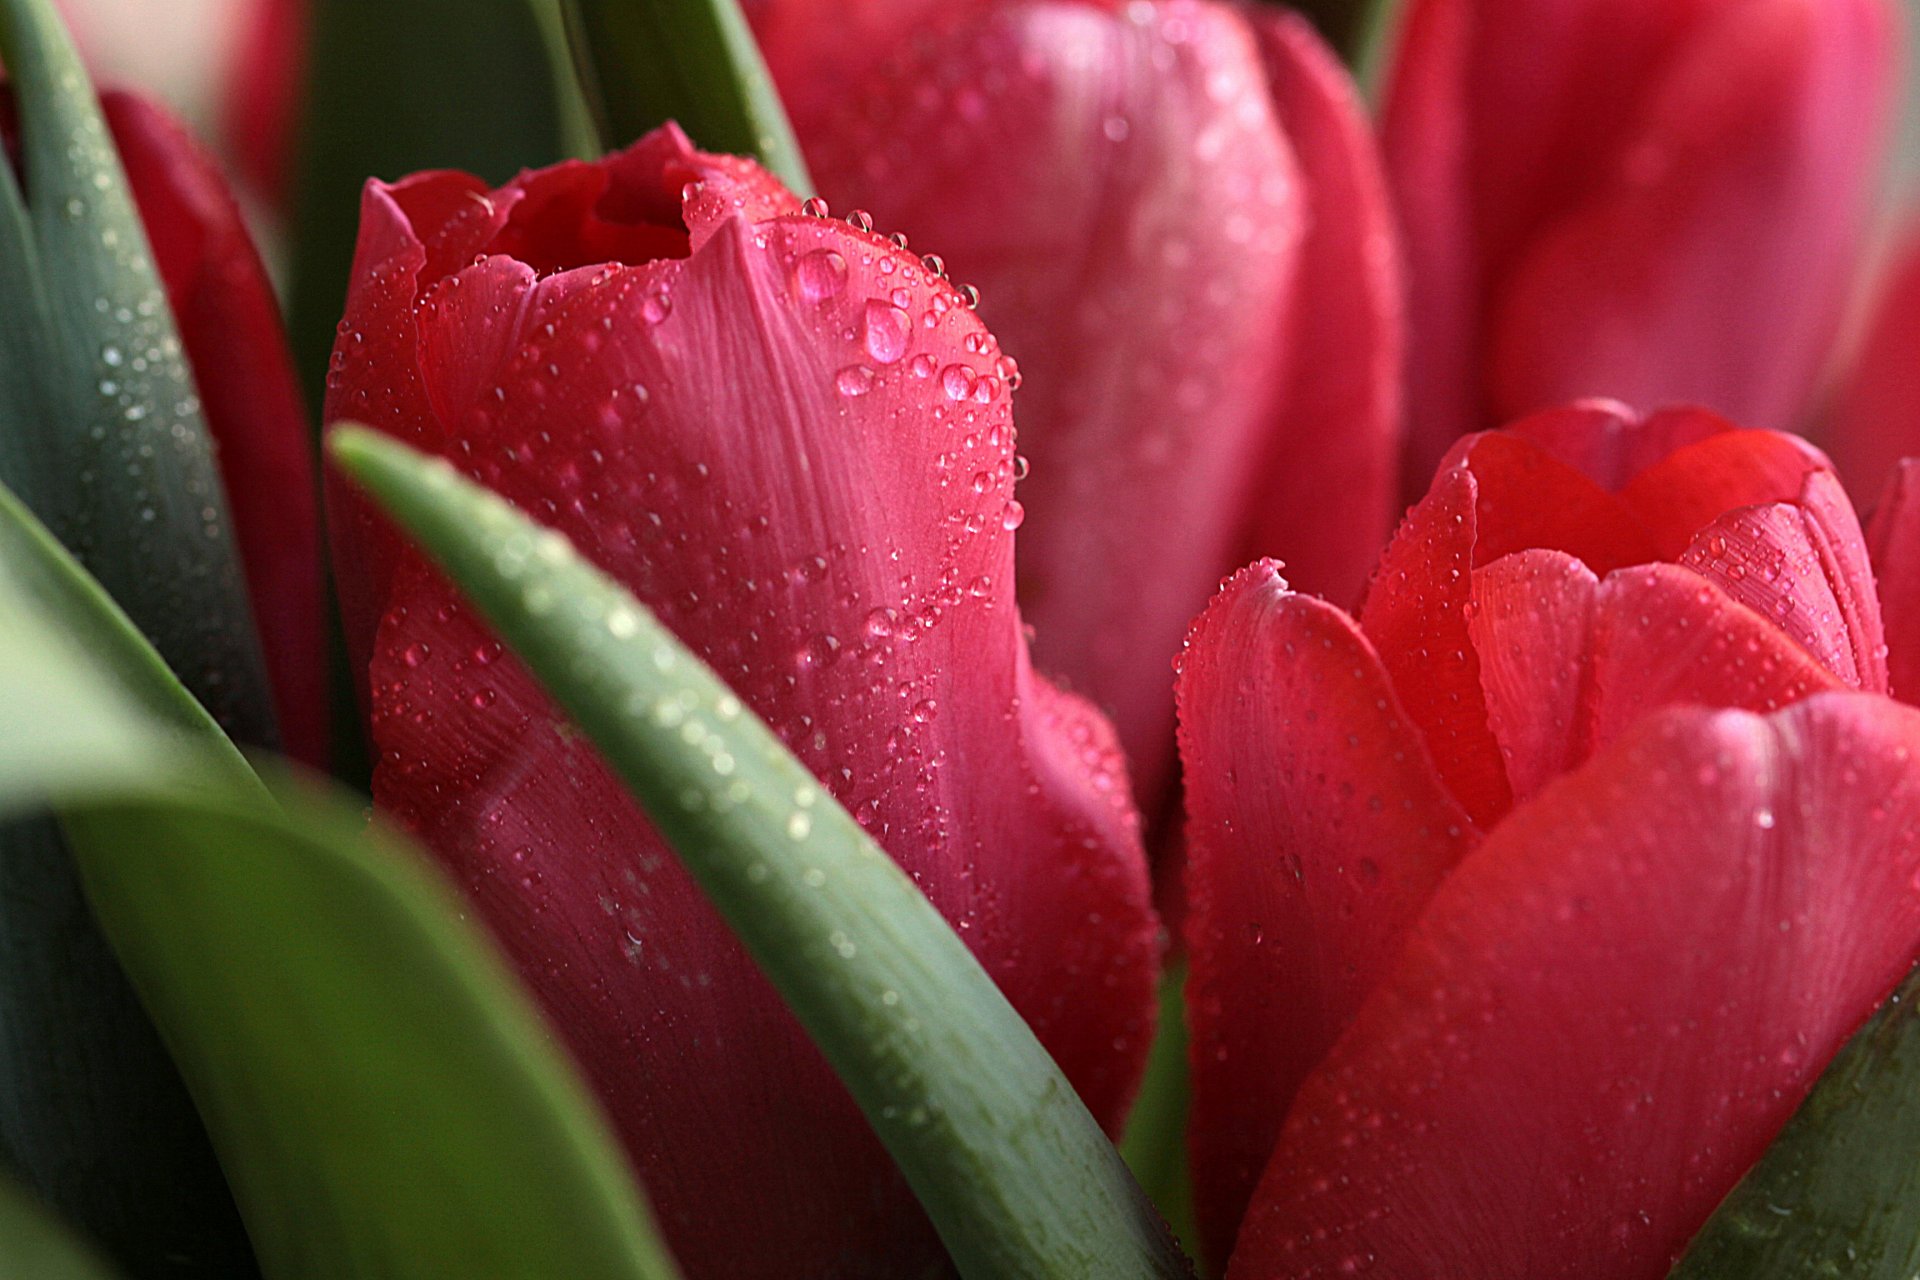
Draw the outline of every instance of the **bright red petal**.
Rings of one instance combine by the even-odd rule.
[[[1400,938],[1440,879],[1473,843],[1472,827],[1441,784],[1415,728],[1402,712],[1379,660],[1348,617],[1320,600],[1290,592],[1270,561],[1243,571],[1228,583],[1196,624],[1183,656],[1178,686],[1187,807],[1191,1050],[1194,1097],[1190,1128],[1197,1202],[1209,1256],[1228,1257],[1236,1226],[1283,1121],[1294,1087],[1327,1050],[1397,949]]]
[[[1031,459],[1019,556],[1021,608],[1035,628],[1036,662],[1113,713],[1149,812],[1169,773],[1174,735],[1168,668],[1189,623],[1241,549],[1287,347],[1283,339],[1304,215],[1295,158],[1269,100],[1261,51],[1245,21],[1227,7],[1187,0],[1125,5],[1049,2],[995,6],[971,23],[935,22],[868,77],[830,87],[838,107],[805,134],[811,169],[837,209],[869,209],[881,224],[944,256],[956,279],[980,286],[982,312],[1025,379],[1018,395],[1022,451]]]
[[[1554,549],[1579,557],[1598,573],[1655,558],[1654,540],[1636,513],[1612,493],[1520,432],[1502,430],[1464,437],[1450,453],[1446,465],[1470,469],[1476,481],[1477,515],[1473,561],[1476,567],[1529,548]]]
[[[1766,720],[1741,713],[1678,712],[1658,719],[1516,811],[1439,889],[1399,959],[1348,1033],[1303,1088],[1244,1225],[1230,1275],[1241,1280],[1368,1274],[1530,1279],[1656,1280],[1797,1106],[1826,1062],[1910,966],[1920,939],[1920,798],[1910,757],[1920,746],[1920,715],[1879,697],[1847,695],[1816,700]]]
[[[1684,447],[1740,429],[1715,413],[1692,407],[1666,408],[1643,416],[1614,400],[1585,400],[1535,413],[1504,426],[1501,431],[1525,437],[1611,493],[1619,493],[1638,475]]]
[[[1920,460],[1904,460],[1896,466],[1874,511],[1868,532],[1873,567],[1878,579],[1878,598],[1884,612],[1890,691],[1909,703],[1920,699]]]
[[[1509,414],[1602,393],[1641,405],[1686,400],[1713,405],[1743,423],[1781,429],[1795,425],[1826,362],[1841,317],[1879,157],[1897,48],[1892,12],[1878,0],[1759,0],[1716,6],[1637,102],[1610,82],[1589,110],[1635,119],[1583,191],[1542,229],[1498,287],[1490,329],[1490,378],[1496,411]]]
[[[1596,602],[1593,670],[1589,685],[1590,741],[1597,746],[1628,732],[1646,716],[1676,705],[1772,711],[1822,692],[1843,690],[1848,686],[1769,618],[1754,612],[1693,571],[1676,565],[1660,564],[1620,570],[1603,582]]]
[[[317,488],[310,431],[272,285],[219,169],[179,124],[142,98],[110,92],[102,103],[177,321],[209,427],[218,445],[221,471],[274,693],[282,743],[292,756],[318,769],[327,763],[329,703]]]
[[[1831,468],[1824,455],[1797,436],[1767,431],[1737,430],[1710,435],[1678,449],[1634,476],[1619,493],[1651,535],[1660,559],[1677,560],[1701,530],[1728,511],[1747,506],[1799,500],[1810,473]]]
[[[1583,760],[1588,749],[1587,701],[1595,605],[1599,584],[1592,570],[1578,559],[1557,550],[1529,550],[1510,555],[1473,571],[1469,636],[1478,657],[1490,728],[1498,742],[1516,801],[1523,799]]]
[[[1399,488],[1403,343],[1403,286],[1396,232],[1366,109],[1349,75],[1304,17],[1259,8],[1248,12],[1261,46],[1276,107],[1300,169],[1306,224],[1293,296],[1286,379],[1253,506],[1249,556],[1282,556],[1295,586],[1349,608],[1359,601],[1371,569],[1391,530]]]
[[[769,721],[954,922],[1105,1123],[1119,1124],[1150,1038],[1157,929],[1119,755],[1099,718],[1031,676],[1012,594],[1012,423],[993,340],[953,290],[880,237],[793,213],[794,201],[760,176],[653,138],[615,162],[600,196],[579,200],[577,171],[530,176],[497,235],[545,258],[664,231],[635,153],[670,198],[687,186],[685,257],[538,273],[496,256],[436,284],[415,310],[413,346],[368,360],[347,349],[338,394],[401,399],[416,384],[427,422],[398,424],[557,529],[644,599]],[[675,1254],[692,1276],[894,1276],[930,1266],[941,1254],[911,1196],[818,1055],[604,767],[441,583],[406,561],[394,577],[372,671],[377,799],[422,834],[469,888],[607,1105],[661,1214]],[[379,311],[381,279],[356,283]]]
[[[1443,780],[1475,822],[1488,827],[1510,808],[1512,796],[1497,741],[1489,725],[1479,659],[1471,642],[1468,623],[1477,522],[1475,477],[1468,468],[1443,470],[1427,497],[1408,514],[1382,559],[1361,614],[1361,628],[1377,650],[1411,721],[1421,730]]]

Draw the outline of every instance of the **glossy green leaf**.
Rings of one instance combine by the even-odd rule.
[[[823,1050],[920,1197],[963,1275],[975,1280],[1080,1277],[1102,1280],[1187,1276],[1189,1266],[1114,1149],[1045,1051],[955,934],[911,881],[727,687],[631,596],[579,558],[561,535],[541,528],[446,465],[362,428],[334,434],[332,455],[441,565],[599,747]]]
[[[55,822],[38,813],[0,819],[0,1154],[43,1198],[95,1238],[135,1276],[249,1275],[253,1268],[246,1236],[196,1111],[168,1055],[91,918],[71,855]],[[182,756],[168,744],[168,726],[195,730],[208,744],[203,757],[232,778],[251,777],[239,756],[124,615],[12,495],[0,488],[0,648],[7,664],[0,685],[0,789],[27,789],[26,798],[108,778],[131,787],[175,780]]]
[[[621,147],[669,120],[675,120],[704,150],[752,156],[794,191],[809,195],[813,190],[797,141],[738,0],[567,0],[574,55],[608,149]]]
[[[105,598],[15,503],[0,494],[0,817],[54,803],[62,810],[92,909],[183,1069],[231,1175],[264,1269],[271,1280],[577,1276],[665,1280],[674,1274],[611,1135],[506,967],[417,849],[367,828],[360,808],[305,785],[278,784],[271,797]],[[141,1270],[154,1275],[242,1275],[252,1264],[186,1252]]]
[[[271,702],[208,432],[163,289],[91,86],[49,0],[0,0],[0,55],[13,79],[20,116],[21,172],[0,164],[0,331],[8,336],[0,371],[0,477],[81,559],[213,713],[246,742],[270,743],[274,737]]]
[[[115,1280],[117,1273],[18,1186],[0,1180],[0,1275],[35,1280]]]
[[[394,180],[424,169],[459,169],[499,183],[523,168],[544,166],[591,149],[590,127],[567,51],[557,0],[313,0],[307,106],[302,133],[290,325],[294,347],[315,410],[323,403],[323,380],[345,297],[357,234],[361,191],[368,178]]]
[[[1920,1272],[1920,971],[1915,971],[1832,1062],[1809,1097],[1758,1164],[1741,1181],[1702,1230],[1672,1274],[1675,1280],[1806,1280],[1811,1277],[1843,1277],[1847,1280],[1909,1280]]]

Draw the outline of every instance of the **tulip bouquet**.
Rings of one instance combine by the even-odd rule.
[[[167,8],[125,0],[0,0],[0,1274],[29,1277],[1161,1280],[1884,1277],[1920,1272],[1920,560],[1920,277],[1883,177],[1901,75],[1894,0],[945,0],[245,0]]]

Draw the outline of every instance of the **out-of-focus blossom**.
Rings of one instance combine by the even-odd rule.
[[[1090,708],[1032,674],[1013,591],[1013,421],[997,342],[953,286],[881,236],[817,216],[752,164],[699,153],[671,126],[599,164],[562,163],[492,191],[468,176],[433,172],[366,189],[359,251],[332,371],[327,418],[362,420],[441,455],[556,528],[648,604],[768,721],[953,922],[1104,1123],[1119,1125],[1150,1039],[1157,940],[1137,826],[1111,731]],[[351,642],[369,661],[376,800],[423,837],[467,888],[599,1093],[644,1180],[676,1256],[690,1277],[893,1277],[924,1274],[943,1257],[929,1225],[866,1123],[773,991],[600,759],[445,584],[354,503],[340,502],[335,529]]]
[[[1385,104],[1383,138],[1410,262],[1410,485],[1422,486],[1455,438],[1499,421],[1583,396],[1606,395],[1636,403],[1699,402],[1759,428],[1801,426],[1809,395],[1826,366],[1852,278],[1887,127],[1898,56],[1897,10],[1888,0],[1412,0]]]

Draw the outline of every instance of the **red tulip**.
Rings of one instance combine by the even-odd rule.
[[[1352,601],[1387,529],[1397,479],[1400,288],[1390,217],[1362,103],[1345,74],[1302,18],[1193,0],[1132,3],[749,0],[749,8],[820,187],[836,208],[870,210],[882,225],[939,250],[956,279],[979,285],[982,312],[1020,368],[1022,449],[1031,459],[1020,551],[1020,604],[1036,630],[1036,661],[1112,711],[1149,812],[1172,763],[1169,659],[1220,574],[1252,553],[1283,555],[1304,587]]]
[[[123,93],[107,93],[101,102],[172,306],[208,424],[218,447],[220,468],[275,698],[283,744],[291,755],[317,768],[328,756],[328,680],[317,500],[310,429],[270,280],[216,164],[174,119],[146,100]]]
[[[221,129],[235,166],[263,196],[282,208],[290,197],[292,154],[300,116],[308,53],[308,0],[251,0],[240,16],[238,38],[219,107]]]
[[[1088,707],[1031,674],[1013,595],[1013,426],[997,343],[956,290],[881,236],[801,213],[793,196],[748,162],[698,153],[670,126],[600,164],[569,163],[525,175],[498,191],[451,172],[370,185],[326,416],[364,420],[441,454],[557,529],[642,598],[765,717],[956,925],[1106,1125],[1120,1123],[1150,1035],[1157,937],[1134,814],[1109,729]],[[691,1277],[918,1276],[942,1256],[911,1195],[828,1068],[601,761],[445,584],[344,503],[338,559],[359,614],[351,629],[370,660],[376,801],[422,836],[467,888],[597,1089],[653,1198],[674,1251]]]
[[[1386,101],[1382,136],[1411,262],[1410,477],[1422,484],[1455,437],[1501,420],[1584,395],[1618,396],[1639,404],[1697,400],[1759,427],[1793,427],[1829,357],[1872,192],[1896,75],[1898,17],[1890,0],[1413,0]]]
[[[1256,565],[1229,582],[1194,627],[1179,676],[1182,758],[1187,775],[1195,1177],[1208,1245],[1223,1259],[1250,1201],[1230,1274],[1241,1277],[1334,1275],[1376,1263],[1382,1274],[1656,1277],[1804,1096],[1822,1065],[1907,968],[1920,941],[1920,849],[1907,830],[1920,814],[1896,753],[1920,747],[1920,718],[1879,696],[1889,687],[1881,615],[1860,525],[1823,456],[1792,437],[1747,430],[1691,409],[1638,420],[1616,406],[1590,402],[1463,440],[1388,548],[1358,621]],[[1660,713],[1682,705],[1770,712],[1811,698],[1811,705],[1777,716]]]

